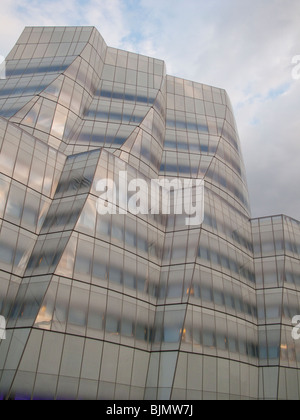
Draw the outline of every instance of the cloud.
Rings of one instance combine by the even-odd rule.
[[[285,213],[300,220],[300,205],[299,182],[300,177],[299,154],[300,150],[299,143],[299,109],[300,83],[293,83],[289,91],[279,96],[260,103],[255,103],[249,107],[245,106],[239,118],[244,123],[240,128],[240,132],[247,171],[249,188],[253,214],[256,216],[263,215]],[[259,123],[255,126],[250,126],[247,121],[249,110],[252,115],[259,115]]]
[[[300,195],[296,185],[300,175],[299,168],[300,143],[298,137],[300,132],[299,105],[300,81],[292,78],[293,67],[292,57],[300,55],[300,27],[299,22],[300,0],[206,0],[116,0],[44,0],[42,4],[37,0],[7,0],[1,4],[0,28],[0,54],[5,55],[11,49],[25,25],[93,25],[100,31],[108,45],[164,59],[169,74],[224,88],[231,98],[240,135],[248,179],[253,216],[271,213],[287,213],[300,220]]]
[[[153,30],[152,42],[158,56],[166,57],[167,70],[177,76],[225,88],[231,98],[239,130],[247,173],[253,216],[270,214],[286,213],[300,220],[300,196],[297,186],[300,175],[299,162],[300,148],[299,136],[300,130],[300,120],[298,116],[300,80],[296,82],[292,77],[292,57],[300,52],[300,29],[297,16],[300,12],[300,3],[296,1],[260,1],[234,0],[216,1],[209,2],[187,1],[184,8],[181,2],[163,2],[153,1],[150,6],[154,11],[150,12],[151,19],[157,30]],[[171,14],[164,13],[169,5]],[[158,27],[163,28],[159,33]]]
[[[58,26],[79,25],[96,26],[104,37],[106,38],[109,45],[118,47],[122,44],[122,39],[129,34],[130,30],[125,24],[123,17],[123,7],[124,3],[120,0],[44,0],[41,7],[40,0],[7,0],[1,4],[0,31],[2,36],[0,40],[1,53],[7,52],[8,40],[15,40],[10,45],[10,49],[25,26]]]

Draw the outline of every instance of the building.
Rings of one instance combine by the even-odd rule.
[[[167,75],[164,61],[108,47],[94,27],[27,27],[8,56],[6,63],[6,79],[0,80],[0,298],[0,314],[6,321],[6,339],[0,342],[0,394],[2,399],[162,399],[300,399],[300,343],[292,335],[292,318],[300,312],[300,223],[285,216],[251,219],[245,173],[240,144],[229,98],[224,90]],[[122,198],[116,214],[101,214],[101,208],[109,206],[109,199],[99,198],[98,180],[112,180],[120,197],[123,191],[119,172],[126,173],[129,180],[140,179],[149,186],[152,179],[205,180],[204,223],[187,224],[183,214],[138,214],[122,211]]]

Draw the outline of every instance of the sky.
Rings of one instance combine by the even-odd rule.
[[[300,220],[300,194],[299,190],[300,172],[300,0],[294,0],[63,0],[6,0],[1,2],[0,23],[0,56],[6,56],[14,45],[25,26],[55,26],[82,25],[95,26],[99,31],[109,46],[163,59],[166,63],[168,74],[202,83],[224,88],[230,97],[235,115],[246,169],[251,206],[252,216],[257,217],[284,214]]]

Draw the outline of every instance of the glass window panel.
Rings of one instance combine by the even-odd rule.
[[[132,320],[124,319],[123,317],[121,327],[121,334],[124,336],[128,337],[132,337],[133,336],[134,326],[134,321]]]
[[[204,301],[208,302],[212,302],[213,300],[213,298],[212,289],[206,286],[201,285],[201,297]]]
[[[111,215],[107,214],[105,215],[98,215],[97,218],[97,224],[96,231],[98,235],[96,236],[110,236],[111,230]]]
[[[216,345],[215,333],[211,331],[206,331],[208,330],[204,331],[203,332],[203,345],[207,347],[215,347]]]
[[[95,340],[86,340],[84,350],[83,360],[82,364],[81,377],[88,378],[88,379],[98,381],[99,377],[100,368],[102,353],[103,343]]]
[[[53,316],[53,313],[55,301],[57,290],[58,285],[56,281],[52,281],[50,284],[45,297],[41,306],[38,314],[35,321],[35,325],[36,325],[41,328],[46,329],[50,329]]]
[[[20,232],[18,239],[18,243],[16,249],[15,259],[14,264],[14,270],[16,274],[21,275],[23,274],[28,262],[31,253],[35,243],[35,239],[31,237],[30,238],[28,233],[22,234]]]
[[[37,194],[36,195],[28,190],[26,196],[23,214],[22,221],[22,225],[25,227],[30,229],[34,231],[36,230],[37,222],[39,215],[39,205],[40,203],[39,198]]]
[[[74,272],[74,275],[78,274],[80,277],[84,275],[84,278],[89,277],[91,274],[92,267],[93,253],[93,244],[87,241],[80,239],[79,238],[77,249],[76,260]]]
[[[53,314],[53,318],[52,329],[58,331],[65,331],[67,318],[69,301],[70,291],[71,289],[69,285],[60,283],[58,287],[56,301]]]
[[[114,80],[114,76],[116,68],[115,66],[108,65],[104,65],[102,73],[102,78],[103,80],[112,81]]]
[[[120,331],[120,319],[117,318],[111,315],[107,315],[106,319],[105,330],[107,331],[105,332],[118,334]]]
[[[19,181],[25,184],[27,183],[29,174],[32,157],[32,155],[28,153],[21,149],[19,149],[18,157],[17,157],[14,175]]]
[[[122,282],[122,278],[123,278],[121,269],[118,268],[113,266],[110,266],[109,271],[109,281],[113,283],[121,284]]]
[[[36,126],[37,130],[38,129],[45,132],[49,132],[52,122],[54,114],[55,108],[55,104],[48,104],[45,99],[42,104]]]
[[[237,339],[234,337],[228,337],[228,347],[230,352],[235,353],[238,351],[238,346]]]
[[[107,264],[105,262],[101,261],[99,261],[96,257],[93,264],[93,277],[100,279],[107,280],[108,276]]]
[[[48,283],[46,282],[34,282],[34,284],[29,284],[24,298],[22,303],[22,307],[17,320],[17,326],[28,325],[28,321],[33,322],[37,315]]]
[[[96,204],[94,200],[90,199],[88,199],[80,215],[80,217],[77,224],[77,228],[82,231],[88,233],[92,235],[94,235],[95,226],[96,220]]]
[[[100,293],[96,288],[92,288],[90,296],[89,307],[87,330],[87,334],[94,337],[98,337],[100,332],[104,330],[104,319],[106,308],[106,302],[107,298],[105,293]]]
[[[82,288],[76,287],[72,287],[71,295],[70,299],[68,319],[68,327],[66,331],[79,334],[84,334],[87,323],[87,319],[88,305],[89,294],[88,290]]]
[[[216,290],[214,290],[214,302],[219,305],[224,305],[225,301],[223,292]]]
[[[125,286],[131,289],[136,289],[136,278],[134,274],[127,272],[123,272],[123,278],[124,286]]]
[[[217,348],[220,350],[226,350],[227,348],[228,343],[227,338],[226,336],[222,334],[218,334],[217,337]]]
[[[164,341],[167,343],[175,343],[179,342],[180,334],[180,330],[177,329],[179,328],[169,326],[165,326],[164,329]]]
[[[25,194],[25,189],[12,184],[11,186],[6,208],[5,218],[10,221],[20,224],[21,216],[22,218],[23,209]]]
[[[0,161],[1,171],[10,176],[12,175],[13,170],[17,153],[17,145],[13,144],[12,142],[6,141],[5,141],[2,146],[0,157]]]
[[[0,175],[0,218],[2,218],[4,213],[5,207],[7,200],[7,196],[9,189],[10,183],[6,180],[5,180],[4,176]]]
[[[126,69],[124,68],[116,67],[115,78],[115,82],[124,83],[125,83],[126,73]]]
[[[57,107],[52,126],[51,134],[57,137],[62,138],[64,131],[68,113],[67,109],[59,105]]]
[[[42,190],[44,177],[45,164],[46,163],[40,160],[41,159],[34,158],[32,162],[30,175],[29,179],[29,183],[28,183],[30,187],[40,192]]]
[[[79,377],[80,373],[83,352],[84,340],[83,338],[67,335],[66,335],[65,339],[61,365],[60,374],[64,376],[75,377]]]

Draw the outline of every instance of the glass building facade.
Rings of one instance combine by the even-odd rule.
[[[0,314],[6,321],[6,339],[0,341],[0,399],[107,399],[111,400],[258,399],[300,399],[300,342],[292,337],[292,318],[300,312],[300,222],[284,216],[251,219],[245,172],[237,130],[229,98],[224,90],[166,75],[165,63],[160,60],[109,47],[94,27],[26,27],[6,60],[6,78],[0,82]],[[126,172],[129,180],[141,179],[149,186],[152,179],[205,179],[204,222],[198,225],[187,225],[182,214],[138,214],[120,211],[115,214],[100,214],[108,202],[100,198],[96,183],[103,178],[113,181],[120,198],[124,192],[120,172]]]

